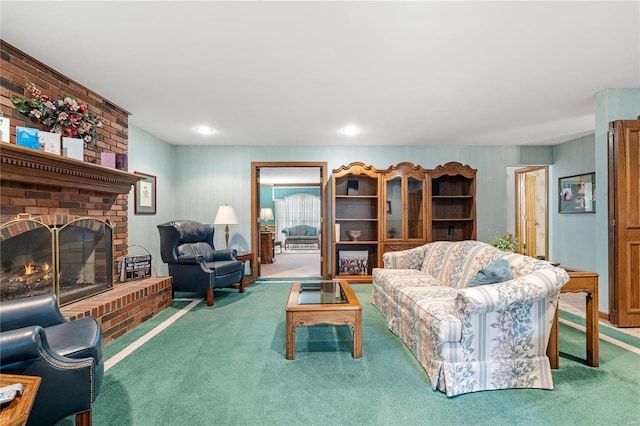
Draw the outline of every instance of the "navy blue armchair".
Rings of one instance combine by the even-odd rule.
[[[103,346],[103,338],[100,326],[93,317],[86,317],[73,321],[68,321],[59,310],[54,294],[42,295],[7,301],[0,303],[0,373],[37,376],[42,378],[28,421],[27,425],[51,425],[71,415],[76,415],[76,425],[90,425],[92,420],[91,409],[100,389],[104,373]]]
[[[216,250],[213,243],[214,225],[188,220],[178,220],[159,225],[161,257],[164,263],[168,264],[169,273],[172,277],[172,293],[175,297],[175,291],[196,292],[206,290],[207,306],[214,306],[213,288],[219,288],[230,287],[237,283],[240,294],[244,292],[243,280],[244,274],[244,264],[236,259],[237,250]]]

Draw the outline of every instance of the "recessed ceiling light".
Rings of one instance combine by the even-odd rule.
[[[210,135],[215,133],[216,132],[215,129],[212,128],[207,126],[199,126],[194,129],[194,130],[199,133],[205,135]]]
[[[339,131],[342,131],[340,132],[348,136],[352,136],[357,134],[360,133],[360,129],[357,127],[353,125],[347,125],[347,126],[343,128]]]

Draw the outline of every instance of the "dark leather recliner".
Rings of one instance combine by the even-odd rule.
[[[48,294],[7,301],[0,303],[0,373],[37,376],[42,378],[28,421],[27,425],[51,425],[71,415],[76,415],[76,425],[90,425],[92,405],[99,392],[104,374],[103,339],[101,328],[94,317],[85,317],[72,321],[67,320],[59,310],[55,295]]]
[[[188,220],[179,220],[157,225],[160,234],[161,254],[163,262],[168,264],[169,273],[172,277],[172,292],[175,297],[175,291],[193,292],[206,290],[207,306],[213,306],[213,288],[229,287],[238,283],[240,293],[244,292],[243,280],[244,274],[244,264],[236,259],[237,251],[233,249],[229,250],[216,250],[213,243],[214,225]]]

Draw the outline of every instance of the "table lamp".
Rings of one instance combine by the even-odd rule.
[[[268,228],[267,221],[272,220],[274,219],[273,212],[271,208],[261,208],[260,215],[260,219],[261,221],[265,221],[264,226],[264,230],[268,232]]]
[[[228,205],[224,205],[219,207],[218,211],[214,220],[214,225],[225,225],[225,235],[226,249],[228,249],[229,235],[229,224],[234,225],[239,223],[235,212],[234,208]]]

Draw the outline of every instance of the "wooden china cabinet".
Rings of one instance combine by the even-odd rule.
[[[382,227],[383,231],[381,238],[383,243],[382,252],[403,250],[425,244],[429,239],[429,231],[427,214],[428,186],[428,171],[419,166],[404,162],[390,167],[381,173],[383,197],[381,214],[383,213]]]
[[[431,223],[432,241],[447,241],[476,240],[476,195],[475,180],[477,170],[452,161],[431,171]]]
[[[431,170],[406,162],[400,163],[383,170],[357,162],[332,170],[332,213],[333,225],[332,246],[332,275],[336,278],[347,279],[353,282],[370,282],[373,268],[382,267],[382,256],[384,252],[404,250],[437,240],[457,241],[476,238],[475,180],[476,170],[460,163],[451,162]]]

